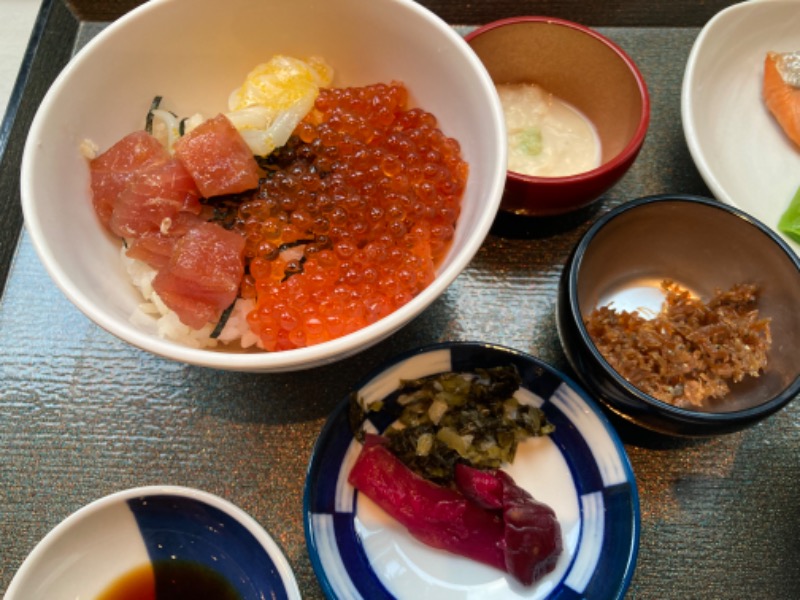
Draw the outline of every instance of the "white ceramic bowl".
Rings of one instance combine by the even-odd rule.
[[[238,593],[242,600],[269,598],[300,599],[300,592],[289,564],[273,540],[254,519],[226,500],[202,491],[177,486],[149,486],[119,492],[94,501],[69,516],[42,539],[16,573],[5,595],[4,600],[68,600],[96,598],[121,577],[142,565],[181,561],[199,564],[223,577]]]
[[[506,174],[506,143],[502,110],[490,77],[477,57],[458,34],[434,14],[411,0],[262,1],[238,0],[151,0],[110,25],[78,53],[50,88],[32,123],[22,162],[21,189],[26,228],[47,271],[69,299],[99,326],[137,347],[174,360],[215,368],[245,371],[290,371],[321,365],[352,355],[389,336],[429,306],[468,264],[488,233],[500,202]],[[142,129],[143,116],[155,94],[169,98],[170,108],[183,115],[198,112],[211,115],[226,109],[227,96],[253,67],[277,53],[299,56],[321,55],[336,69],[335,87],[402,80],[409,90],[411,103],[436,114],[441,130],[459,141],[470,170],[454,241],[432,284],[405,306],[369,327],[339,339],[306,348],[276,353],[238,353],[193,349],[159,338],[154,330],[132,325],[129,318],[141,300],[127,278],[119,257],[119,243],[104,231],[92,209],[88,189],[90,173],[77,147],[87,137],[103,149],[135,129]]]
[[[682,112],[683,128],[690,152],[704,180],[715,197],[754,216],[773,229],[800,185],[800,151],[790,142],[766,108],[761,95],[764,59],[768,51],[786,52],[800,50],[800,4],[795,0],[753,0],[731,6],[715,15],[705,26],[696,40],[687,62],[682,89]],[[800,252],[800,244],[781,234],[796,252]]]

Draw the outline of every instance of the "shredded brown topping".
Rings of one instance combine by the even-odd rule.
[[[588,332],[600,351],[613,368],[640,390],[658,399],[683,408],[699,408],[730,393],[730,383],[739,382],[746,376],[758,377],[767,364],[767,353],[771,345],[770,318],[760,318],[757,310],[758,288],[751,284],[737,284],[727,291],[718,290],[707,304],[669,280],[661,282],[667,296],[660,312],[649,320],[635,311],[618,311],[609,306],[596,308],[585,321]]]

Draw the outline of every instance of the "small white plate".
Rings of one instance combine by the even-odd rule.
[[[786,52],[800,50],[800,0],[752,0],[726,8],[714,16],[701,31],[690,53],[683,80],[681,105],[684,134],[694,162],[713,195],[719,200],[743,210],[776,231],[778,221],[800,185],[800,151],[783,132],[764,104],[761,95],[764,59],[768,51]],[[800,244],[781,234],[795,252],[800,252]]]
[[[352,436],[348,416],[349,396],[331,415],[316,444],[308,472],[304,501],[306,537],[313,567],[327,597],[338,600],[403,598],[447,600],[454,599],[544,599],[601,598],[608,600],[623,597],[635,567],[639,535],[639,503],[634,476],[620,440],[597,407],[573,382],[540,360],[510,349],[479,343],[447,343],[417,350],[396,358],[365,379],[354,392],[368,403],[383,398],[390,402],[402,379],[416,378],[448,371],[471,371],[476,368],[515,364],[524,379],[518,394],[541,407],[556,429],[550,436],[532,439],[519,447],[514,464],[507,469],[518,484],[555,510],[563,532],[564,550],[553,572],[527,589],[501,571],[422,544],[346,481],[361,446]],[[393,419],[387,412],[370,413],[369,420],[380,433]]]

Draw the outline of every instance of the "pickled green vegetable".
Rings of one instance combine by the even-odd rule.
[[[549,434],[554,428],[539,408],[519,401],[514,395],[520,386],[521,378],[514,365],[487,369],[479,369],[472,373],[446,373],[420,379],[404,381],[396,401],[397,420],[384,432],[391,452],[416,473],[436,483],[447,485],[453,481],[455,465],[462,462],[479,469],[495,469],[513,461],[519,443],[529,437]],[[355,426],[364,418],[364,409],[357,400],[351,407],[351,424]],[[366,407],[367,412],[375,410],[391,410],[390,402]]]
[[[800,189],[799,187],[792,200],[778,222],[778,229],[787,235],[792,239],[800,244]]]

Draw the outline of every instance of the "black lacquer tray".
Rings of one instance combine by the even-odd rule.
[[[309,559],[303,533],[303,486],[312,448],[328,415],[363,375],[401,352],[440,341],[478,341],[501,344],[536,356],[568,374],[569,369],[558,341],[554,315],[558,279],[569,252],[592,221],[611,207],[640,196],[670,192],[709,195],[685,145],[680,120],[680,90],[685,62],[695,38],[708,19],[731,2],[648,2],[625,0],[606,2],[488,0],[468,3],[442,0],[422,2],[460,31],[510,15],[543,14],[575,20],[594,27],[618,42],[638,64],[648,82],[652,103],[652,124],[637,163],[593,211],[560,222],[533,223],[500,216],[474,261],[440,299],[408,326],[376,347],[334,365],[299,374],[256,375],[219,372],[169,362],[128,347],[94,325],[72,306],[48,278],[25,234],[19,204],[19,166],[27,129],[43,94],[72,53],[110,21],[139,3],[134,1],[44,0],[0,134],[0,461],[0,592],[4,591],[27,554],[52,527],[82,505],[116,490],[151,484],[174,484],[200,488],[224,497],[246,510],[268,530],[289,559],[305,599],[323,598]],[[800,598],[800,509],[800,406],[798,402],[746,432],[705,440],[665,440],[641,435],[616,422],[633,468],[641,500],[641,535],[638,562],[627,597],[646,599],[729,598]]]

